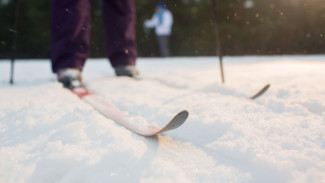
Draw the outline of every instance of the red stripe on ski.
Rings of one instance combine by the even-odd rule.
[[[86,89],[82,87],[76,87],[78,88],[69,89],[81,99],[86,96],[91,95],[91,93]]]

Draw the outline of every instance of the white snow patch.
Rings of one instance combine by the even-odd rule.
[[[325,182],[325,66],[325,55],[312,56],[224,57],[224,64],[226,84],[221,84],[217,57],[187,57],[160,59],[156,58],[139,58],[138,63],[142,78],[138,80],[122,77],[116,78],[106,59],[89,59],[83,72],[85,84],[104,99],[122,109],[134,123],[162,125],[178,112],[186,108],[191,113],[188,121],[179,129],[154,137],[146,138],[133,133],[104,117],[87,104],[61,87],[50,70],[49,60],[19,60],[15,65],[15,82],[12,86],[8,84],[10,65],[8,60],[0,61],[0,182],[12,183],[39,182],[58,182],[62,183],[79,182]],[[270,89],[262,96],[254,101],[247,99],[266,84],[271,84]]]

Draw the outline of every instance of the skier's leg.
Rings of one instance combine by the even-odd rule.
[[[116,68],[120,66],[135,65],[137,55],[135,35],[135,7],[134,0],[103,0],[103,21],[105,33],[107,54],[112,66]]]
[[[76,68],[81,70],[89,53],[89,49],[90,23],[91,19],[90,14],[90,0],[52,0],[52,16],[51,29],[52,33],[51,38],[51,51],[52,71],[56,73],[61,69],[70,68]]]
[[[168,57],[170,55],[169,46],[169,36],[157,36],[159,47],[161,57]]]

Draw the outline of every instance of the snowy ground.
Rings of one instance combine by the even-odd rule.
[[[90,89],[105,97],[121,109],[126,110],[135,122],[159,124],[168,120],[177,112],[185,108],[191,113],[188,121],[179,129],[151,138],[147,138],[134,134],[110,120],[104,117],[55,82],[55,77],[50,71],[50,64],[48,60],[32,60],[15,63],[15,86],[8,85],[10,64],[8,60],[0,62],[0,183],[13,183],[30,182],[34,183],[104,182],[226,182],[325,182],[325,55],[317,56],[232,57],[224,58],[226,85],[221,85],[217,57],[172,58],[168,59],[139,58],[138,66],[144,79],[137,81],[131,79],[114,77],[113,72],[106,59],[92,59],[88,61],[83,72],[85,81]],[[271,84],[269,91],[255,101],[246,99],[267,83]]]

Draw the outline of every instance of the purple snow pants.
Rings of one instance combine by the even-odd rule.
[[[59,69],[68,68],[75,68],[82,69],[89,54],[91,10],[90,0],[52,0],[51,45],[51,51],[52,71],[56,73]],[[106,47],[106,53],[113,67],[121,65],[135,65],[137,54],[135,36],[135,15],[134,0],[102,0],[102,8]]]

